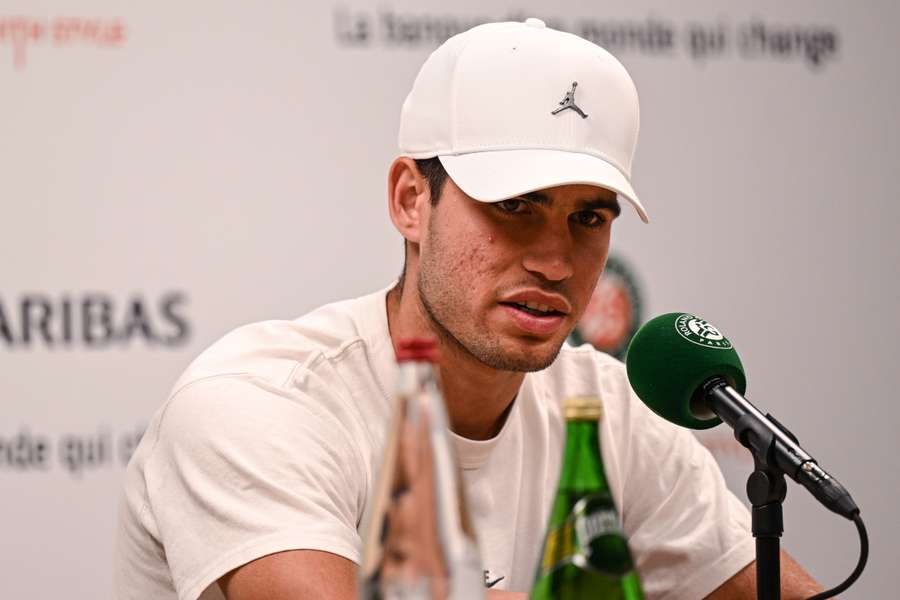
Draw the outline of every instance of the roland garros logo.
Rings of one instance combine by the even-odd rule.
[[[701,346],[720,349],[731,349],[732,345],[730,341],[722,335],[717,328],[710,323],[704,320],[689,314],[682,314],[677,317],[675,324],[676,329],[683,338],[690,342]]]

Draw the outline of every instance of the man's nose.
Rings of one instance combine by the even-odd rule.
[[[525,269],[550,281],[560,281],[570,278],[573,274],[573,241],[567,227],[565,231],[555,229],[535,238],[529,246],[523,261],[523,265]]]

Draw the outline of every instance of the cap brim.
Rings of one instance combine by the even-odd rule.
[[[632,204],[642,220],[647,223],[649,219],[632,186],[623,173],[606,161],[591,155],[560,150],[540,149],[486,151],[440,156],[440,160],[448,174],[461,190],[476,200],[484,202],[495,202],[538,190],[562,185],[575,184],[595,185],[615,192]]]

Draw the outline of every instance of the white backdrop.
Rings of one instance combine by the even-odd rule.
[[[617,224],[613,248],[639,275],[645,316],[673,310],[691,310],[715,322],[735,343],[748,370],[750,398],[791,426],[806,448],[853,491],[871,531],[872,555],[868,571],[846,598],[891,597],[900,530],[894,508],[900,485],[895,405],[900,251],[895,176],[900,156],[897,113],[900,8],[888,0],[858,6],[831,0],[664,3],[648,1],[564,2],[551,11],[545,2],[496,3],[427,1],[248,4],[209,2],[132,5],[96,0],[78,2],[6,0],[0,6],[0,543],[0,576],[5,598],[112,598],[110,570],[119,489],[125,461],[142,428],[188,360],[226,331],[249,320],[296,317],[319,304],[382,287],[400,271],[401,242],[386,216],[385,172],[395,154],[399,107],[422,60],[446,36],[479,21],[535,16],[605,44],[630,68],[642,100],[642,125],[634,181],[654,221],[645,227],[628,210]],[[784,545],[827,586],[843,579],[855,563],[858,545],[852,526],[818,507],[803,490],[791,485],[786,506]],[[705,437],[740,497],[750,464],[722,430]]]

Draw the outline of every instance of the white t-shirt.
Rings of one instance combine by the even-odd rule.
[[[232,569],[264,555],[292,549],[326,550],[360,563],[362,527],[381,460],[397,370],[387,324],[386,290],[363,297],[327,305],[295,321],[269,321],[241,327],[214,344],[190,365],[152,421],[128,467],[116,558],[117,595],[121,599],[223,598],[215,581]],[[558,478],[565,426],[561,401],[575,395],[599,395],[604,403],[601,449],[607,475],[648,599],[693,600],[704,597],[755,558],[748,510],[728,491],[714,459],[690,433],[655,416],[632,394],[622,363],[587,346],[565,347],[547,370],[527,374],[500,434],[488,441],[473,441],[454,435],[487,579],[501,579],[493,588],[528,592],[532,583]]]

